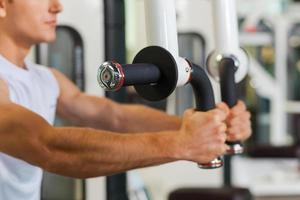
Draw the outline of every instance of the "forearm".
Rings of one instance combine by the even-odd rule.
[[[60,174],[84,178],[85,177],[92,177],[112,174],[132,169],[166,163],[176,160],[175,152],[173,150],[176,144],[170,145],[172,138],[174,138],[174,133],[169,132],[159,133],[159,136],[145,133],[141,134],[115,134],[91,129],[69,128],[58,128],[47,140],[47,147],[51,155],[53,155],[51,159],[53,161],[47,167],[49,171]]]
[[[92,129],[74,128],[54,128],[39,116],[21,107],[14,104],[8,104],[10,105],[0,106],[3,115],[0,116],[0,151],[7,154],[20,159],[49,171],[66,176],[82,178],[99,176],[112,174],[139,167],[155,165],[164,163],[176,160],[177,156],[175,151],[176,147],[174,132],[162,132],[158,134],[140,133],[142,134],[116,134]]]
[[[121,116],[119,126],[119,130],[138,132],[143,131],[149,131],[153,132],[167,130],[179,130],[181,126],[181,118],[174,116],[168,115],[167,113],[154,109],[141,105],[133,105],[125,104],[120,106],[121,108],[120,113],[121,111]]]
[[[178,130],[181,124],[181,120],[177,117],[168,115],[160,111],[141,106],[127,105],[121,105],[106,98],[102,98],[85,94],[80,91],[76,86],[61,73],[59,71],[52,69],[52,71],[58,82],[60,87],[60,93],[57,110],[62,117],[78,125],[86,126],[101,129],[118,132],[150,132],[166,130]]]
[[[153,132],[167,130],[178,130],[181,125],[181,119],[178,117],[169,115],[164,112],[144,106],[140,105],[122,104],[117,103],[105,98],[100,98],[98,97],[81,94],[72,105],[66,103],[59,107],[59,110],[63,110],[64,116],[69,119],[74,123],[79,125],[102,129],[118,132]]]

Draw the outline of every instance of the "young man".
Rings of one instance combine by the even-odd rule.
[[[40,198],[40,187],[42,176],[42,169],[62,175],[81,178],[108,175],[140,167],[156,165],[179,160],[187,160],[199,163],[207,163],[216,157],[224,154],[227,148],[224,141],[246,140],[251,134],[249,115],[243,103],[239,102],[237,106],[230,110],[225,104],[219,104],[217,108],[205,113],[188,110],[182,119],[139,105],[121,105],[107,99],[87,95],[83,93],[61,73],[55,70],[51,70],[24,60],[32,45],[42,42],[52,42],[55,38],[56,16],[63,8],[58,0],[0,0],[0,111],[0,176],[0,199],[15,199],[36,200]],[[54,121],[55,112],[73,123],[99,129],[77,128],[55,128],[50,125]],[[106,118],[107,113],[114,117]]]

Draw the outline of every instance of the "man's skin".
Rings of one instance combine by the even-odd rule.
[[[242,101],[231,110],[223,103],[218,104],[217,108],[208,112],[196,112],[192,110],[186,111],[182,119],[156,110],[139,105],[133,105],[119,104],[108,99],[88,95],[83,93],[69,80],[61,73],[53,69],[52,71],[58,82],[60,89],[57,108],[57,113],[66,119],[76,124],[93,128],[56,128],[50,125],[40,116],[10,101],[8,87],[4,81],[0,80],[0,151],[33,164],[51,172],[72,177],[83,178],[108,175],[131,169],[147,166],[151,166],[179,160],[186,160],[201,163],[206,163],[225,153],[227,148],[225,141],[245,140],[251,135],[250,120],[250,115]],[[55,38],[56,15],[63,10],[59,0],[0,0],[0,54],[14,64],[26,70],[24,59],[33,45],[43,42],[52,42]],[[107,113],[112,117],[106,118]]]

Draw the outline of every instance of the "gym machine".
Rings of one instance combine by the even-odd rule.
[[[175,88],[189,83],[192,85],[196,99],[196,110],[201,111],[207,111],[215,107],[215,101],[211,84],[205,69],[194,64],[190,61],[180,57],[178,54],[178,42],[176,24],[176,17],[174,1],[170,0],[161,1],[159,0],[145,0],[145,8],[147,31],[148,46],[139,52],[134,59],[132,64],[120,64],[114,61],[109,61],[102,64],[99,68],[97,78],[101,87],[110,91],[116,91],[125,86],[134,86],[138,94],[144,98],[151,101],[156,101],[161,100],[167,97],[173,92]],[[235,6],[235,1],[231,0],[214,0],[216,37],[216,49],[210,56],[208,60],[208,72],[215,78],[221,81],[222,95],[222,99],[232,107],[236,104],[235,83],[235,79],[240,80],[247,74],[247,57],[244,51],[239,48]],[[199,168],[209,169],[218,168],[224,165],[223,158],[217,158],[209,163],[199,164]],[[232,147],[227,153],[232,154],[242,153],[243,149],[239,141],[232,143],[227,143]]]
[[[106,62],[101,65],[98,72],[98,79],[100,86],[106,89],[115,91],[125,86],[133,85],[139,95],[148,100],[152,101],[156,101],[164,99],[170,95],[177,86],[181,86],[189,82],[192,84],[196,93],[197,110],[205,111],[214,108],[214,102],[212,90],[209,80],[203,69],[178,56],[178,43],[176,27],[176,23],[175,8],[173,0],[160,1],[158,0],[152,0],[150,1],[145,1],[146,21],[148,30],[147,31],[148,42],[150,46],[145,48],[138,53],[134,59],[133,64],[128,64],[122,65],[113,61]],[[223,165],[223,162],[219,157],[210,163],[199,165],[205,168],[215,168]],[[210,88],[206,90],[205,86]]]
[[[223,101],[228,104],[229,108],[235,106],[237,102],[236,83],[240,82],[246,75],[248,71],[248,63],[249,65],[248,57],[245,51],[239,47],[239,33],[237,16],[236,1],[234,0],[213,0],[212,2],[215,42],[215,49],[208,58],[207,65],[208,72],[215,80],[220,82],[222,102]],[[231,156],[225,156],[225,165],[223,173],[224,186],[231,186]],[[238,154],[242,153],[244,150],[242,144],[238,141],[234,142],[227,142],[231,147],[229,155]]]
[[[240,48],[239,43],[239,36],[236,6],[236,0],[213,0],[212,2],[215,38],[215,49],[208,58],[207,63],[207,68],[210,75],[216,80],[220,82],[221,90],[222,101],[228,104],[229,107],[233,107],[237,104],[236,84],[242,80],[246,76],[248,69],[248,59],[247,55],[244,50]],[[243,152],[243,148],[242,144],[238,141],[234,142],[227,142],[231,147],[229,154],[238,154]]]

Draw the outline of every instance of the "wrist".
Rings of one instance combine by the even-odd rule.
[[[174,130],[176,131],[172,131],[165,133],[163,133],[162,137],[158,137],[160,138],[160,147],[166,147],[163,149],[166,157],[167,157],[173,161],[177,161],[182,160],[184,159],[183,149],[181,145],[180,144],[180,131]]]

